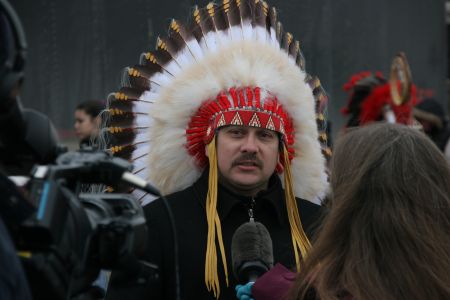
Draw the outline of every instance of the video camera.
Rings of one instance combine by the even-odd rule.
[[[17,233],[16,246],[21,254],[34,299],[63,299],[79,297],[87,292],[101,269],[118,269],[132,273],[142,268],[143,264],[151,269],[151,265],[139,262],[137,258],[145,248],[146,234],[145,218],[140,204],[128,194],[81,193],[82,183],[100,183],[114,185],[118,183],[131,166],[124,160],[112,157],[106,153],[89,150],[70,152],[58,156],[55,165],[35,166],[28,187],[31,202],[37,208],[32,216],[22,223]]]
[[[25,38],[18,19],[8,2],[0,0],[0,169],[7,175],[26,175],[31,170],[31,177],[25,187],[25,196],[9,185],[10,181],[1,173],[0,216],[9,228],[25,270],[34,299],[92,299],[96,296],[91,293],[91,284],[98,276],[100,269],[111,269],[140,274],[147,280],[157,276],[156,267],[137,258],[145,246],[146,236],[145,218],[140,204],[130,194],[98,193],[83,193],[83,186],[97,184],[114,187],[123,185],[136,187],[159,196],[158,191],[142,180],[130,173],[132,166],[126,161],[104,152],[87,149],[69,153],[57,143],[56,133],[52,124],[46,116],[35,111],[22,109],[17,93],[22,81],[26,49]]]

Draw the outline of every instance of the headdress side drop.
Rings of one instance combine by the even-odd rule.
[[[220,221],[216,212],[217,192],[216,166],[214,135],[219,127],[231,124],[266,128],[281,133],[284,150],[281,154],[279,173],[284,180],[286,192],[286,202],[297,263],[306,253],[309,243],[302,229],[295,200],[295,195],[314,202],[324,196],[327,186],[324,160],[332,153],[327,144],[325,112],[327,104],[327,98],[318,79],[305,74],[305,62],[299,44],[290,33],[284,32],[277,18],[276,9],[259,0],[225,0],[218,4],[209,3],[205,8],[195,8],[192,17],[192,23],[188,25],[172,20],[167,38],[158,38],[156,50],[142,54],[140,64],[126,70],[124,87],[109,97],[110,125],[108,129],[116,142],[110,148],[115,155],[131,160],[134,164],[134,173],[151,182],[165,194],[181,190],[191,185],[206,167],[210,167],[210,179],[207,203],[208,239],[205,274],[206,285],[218,296],[216,240],[219,244],[223,265],[226,273],[226,260],[221,239]],[[150,200],[149,196],[134,190],[135,195],[144,202]],[[209,145],[209,161],[205,155],[205,145]]]

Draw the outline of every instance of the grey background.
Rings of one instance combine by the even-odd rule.
[[[137,62],[140,53],[154,48],[155,40],[158,35],[165,35],[172,16],[185,22],[194,5],[205,6],[208,1],[167,0],[163,1],[147,0],[81,0],[73,1],[51,0],[11,0],[23,22],[29,46],[25,85],[22,96],[24,106],[34,108],[49,115],[63,138],[72,136],[73,110],[78,103],[88,99],[105,99],[108,94],[119,87],[122,69]],[[284,0],[268,2],[279,9],[279,17],[285,29],[293,33],[300,41],[306,60],[307,72],[320,77],[322,84],[329,95],[329,117],[332,122],[333,135],[336,135],[346,120],[339,112],[346,102],[347,96],[341,88],[353,73],[366,70],[380,70],[387,76],[393,55],[403,50],[408,58],[415,83],[419,88],[432,91],[437,99],[447,106],[446,82],[448,63],[448,35],[445,22],[445,0]]]

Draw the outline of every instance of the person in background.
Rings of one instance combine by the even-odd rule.
[[[446,115],[442,106],[439,102],[432,98],[427,98],[420,102],[415,106],[413,110],[413,114],[416,119],[422,126],[423,130],[427,135],[445,155],[448,161],[450,162],[450,125],[448,121],[448,116]]]
[[[74,113],[75,119],[74,127],[76,136],[78,137],[80,147],[87,146],[95,146],[97,142],[97,139],[102,121],[100,113],[104,110],[105,106],[102,102],[95,100],[88,100],[77,105]]]
[[[349,131],[336,142],[332,162],[331,185],[332,191],[331,208],[313,244],[311,253],[303,265],[290,293],[289,299],[296,299],[417,300],[422,299],[445,300],[450,299],[450,168],[438,148],[420,131],[400,125],[386,124],[376,124]]]
[[[394,58],[391,64],[391,71],[388,78],[385,78],[381,72],[364,71],[352,75],[348,82],[344,84],[343,89],[349,94],[348,103],[341,111],[344,116],[349,116],[346,124],[346,128],[369,125],[374,122],[385,121],[383,122],[405,124],[411,126],[416,126],[412,115],[412,111],[413,107],[417,101],[417,88],[412,82],[410,69],[405,54],[400,51]]]

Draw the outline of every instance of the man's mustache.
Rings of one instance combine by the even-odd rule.
[[[245,163],[250,163],[248,162],[254,163],[257,167],[262,168],[263,164],[263,161],[258,158],[255,153],[247,153],[243,154],[232,162],[232,167]]]

